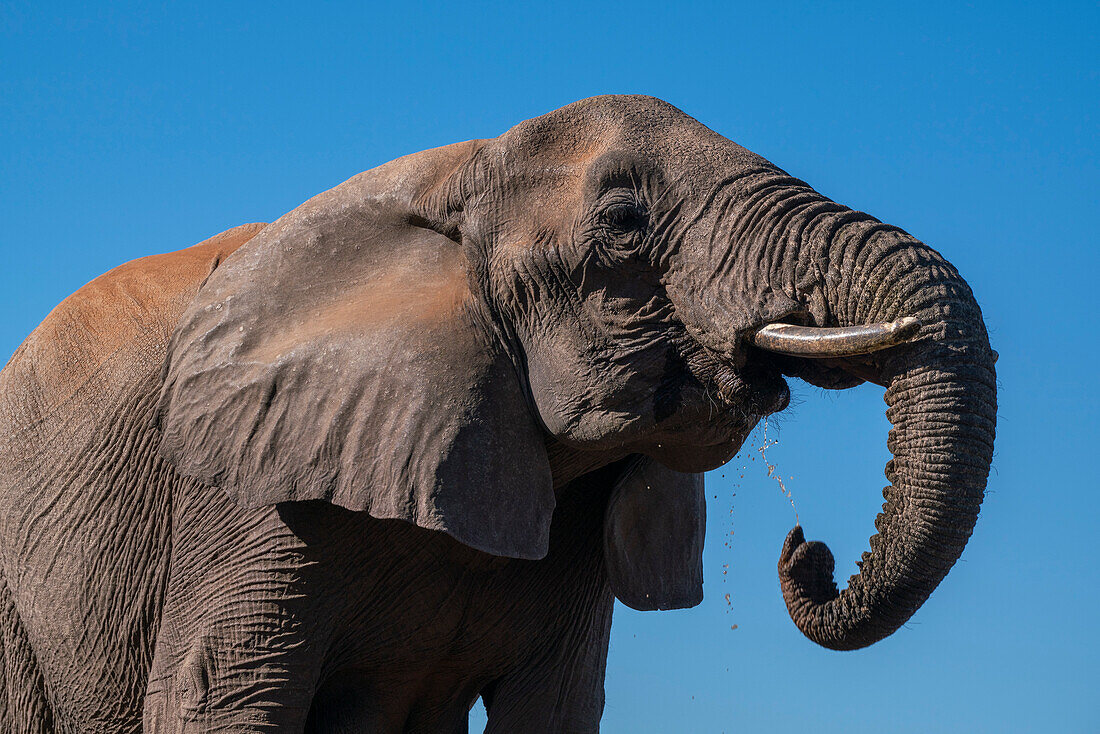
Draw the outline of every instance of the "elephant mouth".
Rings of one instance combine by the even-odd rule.
[[[696,342],[690,345],[686,359],[689,370],[696,380],[697,397],[687,402],[695,408],[679,415],[676,425],[692,437],[688,443],[676,442],[678,454],[698,454],[703,458],[691,464],[711,468],[724,462],[736,451],[759,420],[787,408],[792,397],[784,375],[803,376],[810,364],[817,363],[824,367],[841,366],[846,373],[859,376],[857,382],[869,378],[861,371],[858,357],[911,341],[922,325],[916,318],[906,317],[892,322],[853,327],[817,327],[788,323],[769,323],[747,334],[748,358],[738,361],[728,360]],[[666,462],[683,459],[669,455]],[[791,367],[803,361],[806,368]],[[673,392],[683,398],[679,386]],[[665,428],[675,431],[673,426],[666,424]],[[669,402],[682,405],[678,399]]]
[[[748,425],[754,425],[761,417],[784,410],[789,405],[790,395],[789,388],[776,362],[761,353],[761,359],[747,360],[742,366],[735,366],[706,350],[700,350],[691,355],[688,361],[690,370],[701,384],[709,407],[721,409],[718,416],[708,416],[711,420],[718,418],[719,422],[732,422],[738,428]]]
[[[754,423],[761,417],[782,411],[788,407],[791,398],[789,386],[779,370],[768,360],[754,360],[741,369],[732,369],[722,366],[716,371],[712,380],[716,388],[715,397],[728,408],[733,408],[742,413]]]
[[[706,348],[695,351],[688,359],[690,369],[700,381],[711,404],[721,408],[722,417],[719,421],[739,433],[765,416],[782,411],[789,405],[791,395],[784,374],[792,374],[788,368],[791,358],[818,361],[842,360],[849,374],[858,372],[858,360],[850,360],[911,341],[921,328],[921,321],[912,317],[904,317],[891,322],[845,327],[819,327],[779,322],[767,324],[748,333],[745,340],[754,355],[739,365],[726,361]]]

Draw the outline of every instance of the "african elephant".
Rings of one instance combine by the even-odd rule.
[[[754,424],[788,404],[787,375],[830,389],[871,381],[885,386],[890,430],[885,503],[858,574],[838,593],[829,549],[793,529],[780,552],[779,577],[791,618],[807,638],[838,651],[866,646],[892,633],[918,609],[959,557],[976,521],[993,451],[996,406],[994,356],[972,291],[949,262],[907,233],[837,204],[664,102],[649,97],[613,96],[585,100],[520,124],[501,136],[416,153],[356,176],[269,224],[244,225],[182,251],[132,261],[89,283],[58,306],[26,340],[0,375],[0,727],[5,731],[461,732],[479,694],[492,732],[580,732],[598,729],[614,596],[638,610],[686,607],[701,601],[704,510],[701,474],[733,458]]]

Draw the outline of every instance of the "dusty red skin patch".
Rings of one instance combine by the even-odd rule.
[[[172,329],[204,280],[223,261],[262,230],[266,223],[250,223],[230,229],[195,245],[177,251],[140,258],[123,264],[91,281],[56,306],[20,348],[31,351],[35,378],[43,390],[42,395],[51,406],[70,400],[77,390],[101,371],[104,364],[121,358],[134,360],[154,346],[166,343]]]

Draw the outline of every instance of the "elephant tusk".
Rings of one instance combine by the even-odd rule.
[[[850,357],[874,352],[909,341],[917,334],[921,327],[919,319],[909,316],[891,322],[859,326],[829,328],[800,326],[782,323],[768,324],[748,336],[749,341],[758,348],[791,356],[815,358]]]

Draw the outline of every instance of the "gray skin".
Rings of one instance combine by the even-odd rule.
[[[778,573],[792,620],[811,640],[836,650],[863,647],[891,634],[917,610],[959,557],[976,521],[992,454],[996,408],[994,361],[978,306],[964,280],[940,255],[901,230],[839,205],[658,99],[616,96],[589,99],[520,124],[500,137],[424,151],[358,175],[268,225],[244,225],[187,250],[128,263],[88,285],[56,308],[19,349],[0,378],[0,729],[11,731],[464,732],[471,703],[484,696],[490,732],[597,731],[613,597],[640,609],[691,607],[702,595],[703,473],[731,459],[760,417],[787,406],[786,374],[832,389],[872,380],[887,387],[891,483],[859,573],[838,593],[827,548],[792,531],[782,550]],[[878,323],[915,315],[923,325],[915,341],[864,356],[813,360],[767,353],[748,344],[754,329],[777,322],[829,327]]]

